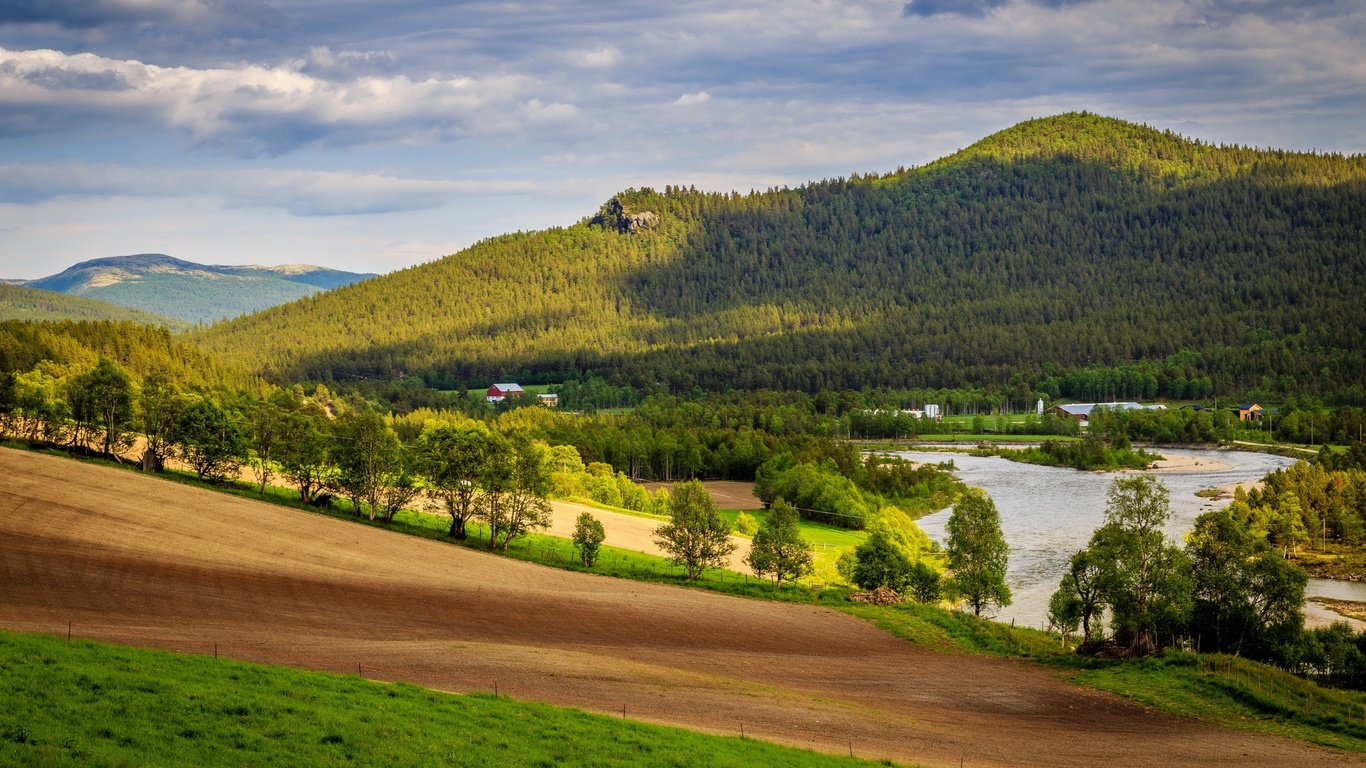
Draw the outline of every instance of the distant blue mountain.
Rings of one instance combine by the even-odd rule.
[[[253,312],[319,292],[350,284],[375,275],[348,272],[308,265],[258,266],[203,265],[160,254],[139,254],[97,259],[77,264],[56,275],[19,283],[25,287],[99,299],[114,304],[192,322],[210,322]]]

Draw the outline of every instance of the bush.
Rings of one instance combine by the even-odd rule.
[[[758,530],[758,522],[753,516],[745,512],[740,512],[737,516],[734,529],[738,532],[748,536],[753,536]]]
[[[573,545],[585,567],[591,568],[595,565],[601,546],[605,539],[605,530],[601,522],[590,513],[584,512],[577,519],[572,538]]]

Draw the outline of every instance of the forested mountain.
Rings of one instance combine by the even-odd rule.
[[[0,282],[0,320],[16,320],[39,321],[68,319],[77,320],[126,320],[142,324],[166,326],[175,330],[187,330],[192,324],[186,321],[157,315],[140,310],[115,305],[104,301]]]
[[[26,287],[95,298],[115,304],[192,322],[207,322],[237,316],[294,300],[313,293],[352,283],[371,276],[307,265],[255,266],[201,265],[160,254],[140,254],[97,259],[77,264],[58,274],[22,283]]]
[[[1295,391],[1366,400],[1366,158],[1211,145],[1149,128],[1083,113],[1028,121],[925,167],[742,195],[679,189],[627,191],[575,226],[496,237],[441,260],[213,326],[195,336],[207,349],[276,378],[380,378],[418,375],[439,386],[507,378],[548,380],[589,370],[638,386],[827,389],[972,385],[1030,379],[1039,392],[1071,370],[1114,365],[1114,397]]]

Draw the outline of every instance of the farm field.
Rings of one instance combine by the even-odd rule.
[[[752,739],[713,736],[483,694],[453,695],[402,684],[391,685],[345,676],[53,637],[0,632],[0,688],[7,706],[0,718],[0,765],[81,762],[102,765],[237,765],[272,762],[290,765],[351,764],[503,766],[632,766],[647,762],[657,764],[723,766],[829,766],[867,764],[850,758],[791,749]]]
[[[712,497],[717,507],[723,509],[745,511],[763,509],[763,502],[754,494],[754,482],[718,480],[702,482]],[[645,482],[641,484],[653,494],[661,487],[671,489],[675,483]]]
[[[1161,714],[1111,695],[1066,684],[1023,662],[920,649],[851,616],[812,606],[759,601],[557,570],[103,467],[0,448],[0,625],[13,630],[59,632],[70,622],[77,637],[203,653],[214,643],[230,658],[345,673],[363,664],[367,676],[454,691],[492,691],[604,713],[626,711],[636,719],[728,735],[745,733],[770,741],[837,752],[930,765],[1094,764],[1227,765],[1341,765],[1348,755],[1285,739],[1211,727]]]

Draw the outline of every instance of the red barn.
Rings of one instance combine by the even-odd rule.
[[[486,402],[500,402],[506,398],[521,395],[524,391],[522,387],[515,383],[496,383],[489,388],[486,393]]]

